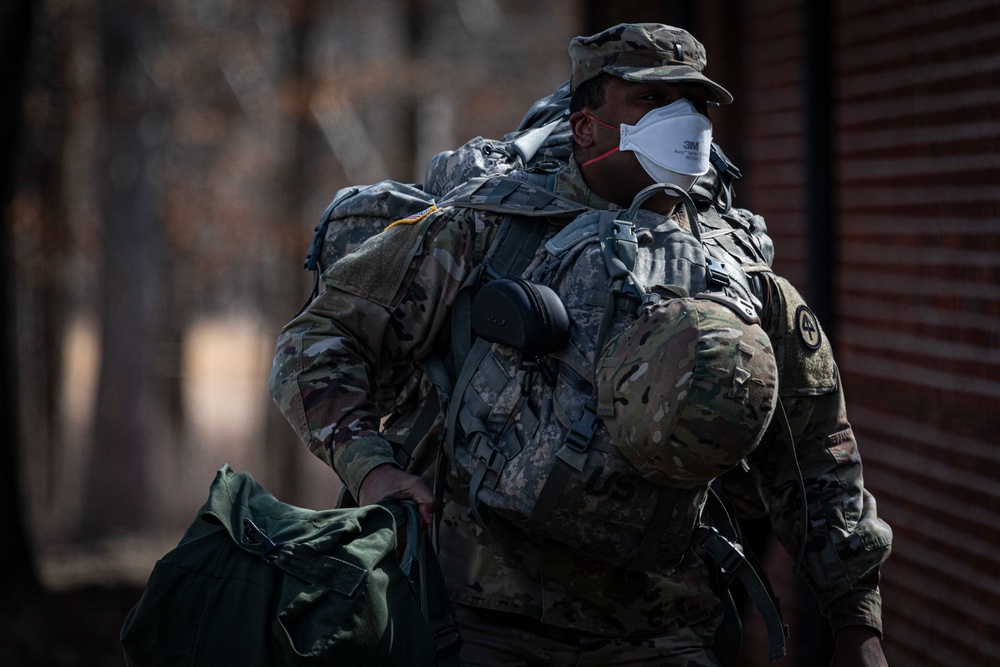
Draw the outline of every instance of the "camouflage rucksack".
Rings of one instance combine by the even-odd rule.
[[[517,129],[496,140],[475,137],[457,149],[437,154],[427,166],[424,184],[406,184],[388,180],[369,185],[341,188],[323,213],[315,229],[305,260],[305,269],[314,272],[314,287],[302,310],[318,293],[321,273],[340,258],[396,221],[424,214],[470,180],[491,176],[532,173],[536,183],[545,183],[544,175],[553,173],[570,159],[573,143],[568,121],[570,94],[568,81],[547,97],[537,100],[525,115]],[[697,181],[690,192],[701,213],[706,230],[717,237],[716,245],[725,245],[724,253],[708,248],[713,255],[739,257],[744,270],[731,272],[737,281],[748,271],[766,269],[774,253],[762,219],[743,210],[731,208],[733,182],[742,175],[713,143],[710,172]],[[429,460],[435,457],[433,444],[442,422],[434,407],[450,393],[450,380],[438,359],[430,358],[421,366],[413,365],[410,382],[387,413],[385,435],[394,445],[399,463],[408,468],[416,455],[422,461],[414,470],[425,471]],[[730,237],[736,227],[740,233]]]
[[[473,138],[455,150],[441,152],[431,159],[426,169],[424,184],[406,184],[388,180],[369,185],[350,186],[339,191],[324,211],[314,232],[305,261],[305,269],[315,272],[317,289],[319,275],[335,261],[397,220],[421,214],[454,189],[476,178],[505,175],[523,171],[551,173],[567,163],[572,153],[572,137],[568,121],[570,95],[568,81],[550,95],[535,102],[523,118],[518,128],[498,139]],[[703,212],[711,206],[719,214],[731,213],[732,185],[742,175],[716,144],[712,145],[710,171],[692,186],[691,196]],[[755,235],[766,244],[770,243],[764,230],[757,230]],[[736,215],[749,216],[749,212],[739,211]]]
[[[487,533],[493,513],[537,535],[579,546],[611,564],[639,571],[673,567],[690,548],[712,477],[735,464],[756,445],[772,414],[775,385],[774,361],[767,337],[758,325],[748,279],[732,280],[742,269],[723,265],[705,250],[703,242],[673,219],[636,208],[628,211],[590,211],[580,215],[548,240],[526,267],[510,267],[504,256],[517,241],[496,242],[484,262],[488,276],[514,275],[531,285],[548,287],[557,295],[570,321],[568,343],[543,355],[515,349],[501,337],[489,336],[489,324],[480,326],[467,354],[455,354],[460,362],[445,429],[446,453],[453,467],[453,484],[468,494],[470,508]],[[625,399],[613,376],[600,383],[598,359],[608,342],[617,340],[640,320],[640,312],[654,312],[679,298],[698,304],[693,311],[726,321],[726,327],[709,327],[689,341],[693,346],[686,372],[704,373],[708,367],[721,365],[723,354],[706,363],[698,361],[698,348],[731,344],[727,370],[714,380],[729,393],[719,397],[704,395],[689,409],[748,432],[741,454],[711,475],[703,475],[694,483],[668,485],[647,478],[613,440],[602,420],[614,418]],[[484,206],[492,197],[510,202],[504,178],[467,185],[465,198]],[[740,390],[757,382],[765,389],[746,410],[748,395]],[[531,231],[532,224],[513,214],[504,223]],[[504,301],[497,301],[493,321],[508,321]],[[685,447],[701,446],[696,431],[679,438]],[[492,295],[481,285],[474,306]],[[689,429],[697,419],[689,416],[675,422]],[[461,207],[464,196],[453,192],[452,203]],[[630,400],[649,402],[648,391]],[[616,358],[613,353],[602,360],[610,365]],[[707,293],[715,299],[686,297]],[[742,353],[748,362],[736,368]],[[669,372],[653,385],[668,381]],[[452,319],[463,317],[458,308]]]

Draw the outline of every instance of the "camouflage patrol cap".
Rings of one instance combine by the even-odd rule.
[[[777,399],[777,368],[770,341],[753,314],[724,304],[726,299],[694,298],[677,298],[646,309],[635,322],[612,340],[600,355],[596,375],[600,410],[612,441],[646,479],[671,487],[690,488],[705,484],[736,465],[757,446],[770,421]]]
[[[583,82],[604,72],[628,81],[689,82],[703,85],[709,90],[709,99],[722,104],[732,103],[733,97],[728,91],[702,74],[707,62],[705,48],[689,33],[682,29],[655,23],[621,24],[589,37],[579,36],[570,41],[569,52],[572,61],[571,88],[573,92]]]

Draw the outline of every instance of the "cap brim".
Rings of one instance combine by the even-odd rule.
[[[688,82],[703,85],[708,89],[710,100],[722,104],[730,104],[733,100],[733,96],[724,88],[695,70],[688,66],[634,67],[609,66],[602,69],[610,75],[629,81],[640,82]]]

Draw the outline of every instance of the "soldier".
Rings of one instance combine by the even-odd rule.
[[[451,478],[440,502],[423,477],[401,469],[379,428],[380,420],[405,388],[412,362],[443,354],[449,344],[451,315],[465,281],[482,261],[505,216],[458,203],[438,206],[395,225],[324,274],[324,291],[284,329],[278,343],[268,389],[312,453],[333,467],[350,493],[364,505],[388,497],[414,500],[426,525],[440,521],[439,556],[463,636],[462,661],[471,665],[584,664],[721,665],[712,648],[723,612],[709,569],[695,544],[682,544],[680,560],[638,573],[612,563],[592,545],[567,543],[525,532],[494,515],[486,531],[462,492],[470,481]],[[780,381],[762,382],[766,367],[745,374],[768,390],[759,401],[752,435],[734,435],[738,453],[722,453],[725,465],[710,472],[702,470],[729,438],[709,429],[692,437],[662,434],[649,421],[652,410],[605,416],[615,446],[630,447],[642,475],[671,487],[697,488],[744,457],[748,467],[726,485],[726,495],[744,515],[770,516],[775,533],[801,566],[836,634],[835,665],[883,665],[879,569],[890,550],[891,531],[877,516],[873,497],[863,488],[859,454],[847,419],[839,375],[817,321],[791,285],[763,269],[749,280],[762,334],[729,351],[739,375],[741,354],[774,354]],[[646,186],[664,182],[686,190],[704,170],[711,138],[707,106],[732,102],[731,94],[702,74],[706,61],[703,46],[684,30],[656,24],[624,24],[570,43],[573,155],[551,181],[556,196],[598,210],[627,209]],[[637,356],[650,362],[676,337],[661,335],[667,315],[655,315],[616,329],[608,339],[625,350],[615,362]],[[602,360],[618,406],[638,398],[662,400],[664,413],[678,409],[663,374],[643,383],[613,367],[606,355]],[[662,191],[645,200],[642,214],[690,231],[692,214],[672,192]],[[681,315],[705,337],[711,309],[704,300],[688,299]],[[644,457],[654,432],[677,444],[677,455]],[[785,412],[793,448],[768,424],[779,411]],[[566,219],[550,220],[546,238],[552,239],[566,224]],[[742,323],[725,310],[732,327],[749,332],[753,314]],[[602,354],[594,341],[582,355],[593,362]],[[683,427],[698,432],[698,415]],[[783,408],[772,404],[779,392]]]

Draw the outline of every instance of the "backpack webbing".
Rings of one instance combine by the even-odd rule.
[[[484,339],[473,340],[471,324],[471,303],[478,288],[493,278],[521,275],[536,255],[550,226],[537,218],[547,215],[546,207],[558,197],[544,186],[551,186],[553,174],[520,174],[517,179],[509,177],[472,191],[479,200],[455,202],[461,206],[506,213],[485,258],[464,283],[453,306],[451,354],[458,378],[441,396],[461,397],[492,344]],[[774,596],[751,555],[746,557],[736,543],[738,536],[724,536],[715,525],[733,525],[717,516],[721,501],[710,492],[707,512],[711,525],[698,526],[694,542],[703,549],[707,557],[728,575],[727,580],[740,579],[763,617],[769,638],[769,654],[772,660],[783,655],[785,630]],[[598,350],[607,336],[617,303],[624,298],[637,304],[643,288],[634,281],[637,241],[633,226],[619,217],[621,212],[611,211],[600,214],[599,234],[606,265],[612,279],[598,335]],[[573,471],[583,471],[589,445],[600,422],[596,397],[591,397],[580,419],[575,422],[567,434],[529,520],[541,519],[552,512]],[[470,448],[481,453],[479,466],[469,483],[469,510],[500,556],[505,556],[489,528],[489,517],[476,496],[484,484],[495,483],[508,460],[490,440],[486,426],[473,417],[461,423]],[[664,487],[631,570],[644,571],[652,565],[679,491]],[[448,400],[444,449],[449,459],[454,457],[456,430],[461,420],[461,400]],[[424,412],[427,418],[418,418],[404,448],[412,451],[425,429],[416,426],[432,423],[442,405],[430,394]],[[504,200],[522,190],[518,180],[534,184],[540,188],[519,201],[513,212]],[[439,392],[445,389],[443,383],[434,382]],[[591,382],[581,375],[585,385]]]
[[[482,338],[472,341],[471,304],[476,291],[487,281],[499,277],[520,275],[534,258],[548,231],[548,224],[533,217],[509,213],[501,221],[500,227],[483,263],[477,266],[460,290],[452,311],[452,358],[458,373],[452,395],[460,398],[491,346],[490,342]],[[471,445],[490,448],[489,454],[481,458],[479,467],[469,483],[469,508],[477,523],[487,535],[494,546],[499,550],[499,543],[488,529],[488,521],[477,498],[478,492],[488,475],[495,479],[503,469],[506,460],[502,453],[490,445],[485,424],[477,423],[465,423],[463,428]],[[446,425],[445,448],[448,458],[454,460],[455,434],[461,410],[461,400],[452,400],[449,405]]]
[[[739,645],[742,637],[742,625],[728,588],[734,579],[739,579],[764,622],[768,640],[768,654],[770,662],[782,657],[786,654],[784,639],[788,636],[788,627],[783,622],[778,599],[775,595],[765,571],[752,551],[743,547],[736,524],[721,498],[714,489],[710,489],[706,502],[705,512],[712,525],[701,525],[696,529],[695,543],[701,546],[707,559],[716,567],[717,591],[725,606],[725,618],[718,632],[723,636],[716,639],[723,644],[716,649],[726,666],[738,664]]]

